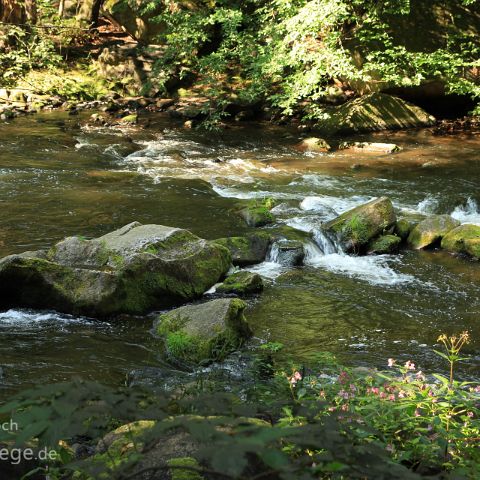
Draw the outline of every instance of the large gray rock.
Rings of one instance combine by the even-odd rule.
[[[344,250],[348,252],[353,251],[357,253],[361,253],[369,243],[373,239],[387,231],[395,225],[396,217],[394,209],[391,200],[386,197],[380,197],[357,207],[346,212],[334,219],[323,224],[322,228],[327,235],[338,242]]]
[[[410,233],[407,240],[408,244],[411,248],[418,249],[428,248],[440,242],[443,237],[450,231],[460,225],[460,222],[449,215],[434,215],[427,218],[416,225]]]
[[[199,297],[226,273],[231,263],[231,256],[226,248],[200,238],[185,230],[158,225],[144,225],[134,222],[104,236],[91,240],[86,240],[79,237],[70,237],[58,243],[47,252],[29,252],[19,255],[12,255],[0,260],[0,282],[2,293],[0,300],[0,308],[23,307],[50,308],[69,313],[100,317],[106,317],[120,313],[143,314],[153,309],[177,305]]]
[[[189,363],[198,363],[224,359],[230,353],[238,348],[252,333],[243,313],[246,305],[242,300],[235,298],[224,298],[209,301],[201,304],[189,305],[178,308],[159,316],[156,330],[158,334],[165,338],[166,351],[175,359]]]
[[[326,118],[318,123],[318,127],[324,132],[330,135],[335,134],[346,134],[362,132],[423,127],[432,125],[436,119],[420,108],[397,97],[380,93],[373,93],[350,101],[340,106],[333,108],[326,113]]]

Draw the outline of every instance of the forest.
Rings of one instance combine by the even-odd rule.
[[[13,480],[217,480],[478,479],[480,473],[480,1],[465,0],[0,0],[0,479]]]

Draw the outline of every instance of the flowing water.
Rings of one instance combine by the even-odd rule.
[[[291,148],[299,140],[297,131],[264,125],[237,126],[216,135],[176,128],[168,117],[152,117],[148,129],[89,128],[82,126],[86,116],[70,117],[63,113],[45,113],[0,125],[0,256],[47,247],[67,235],[98,236],[135,220],[187,228],[199,236],[211,239],[250,231],[231,210],[240,199],[272,197],[277,201],[275,229],[284,224],[305,232],[306,261],[304,267],[293,267],[282,261],[274,247],[264,263],[250,268],[265,276],[268,286],[262,295],[250,301],[248,313],[257,341],[278,341],[285,344],[285,354],[306,362],[322,351],[334,352],[346,364],[384,366],[388,358],[412,359],[425,370],[444,368],[433,352],[438,334],[470,330],[472,337],[460,374],[480,380],[480,263],[436,251],[406,252],[393,256],[348,257],[322,236],[319,223],[379,195],[389,195],[400,214],[420,217],[433,213],[449,213],[463,223],[480,223],[480,139],[434,137],[427,131],[390,133],[359,137],[363,140],[396,142],[404,151],[393,155],[340,152],[328,154],[304,154]],[[120,383],[131,369],[162,364],[150,332],[152,318],[128,319],[105,322],[48,312],[12,310],[0,313],[0,396],[33,384],[65,380],[75,375],[110,383]]]

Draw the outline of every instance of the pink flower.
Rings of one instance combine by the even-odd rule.
[[[473,390],[477,393],[480,393],[480,385],[479,385]]]
[[[402,390],[400,390],[399,394],[398,392],[398,397],[401,398],[405,398],[406,396],[406,392]]]
[[[381,397],[379,398],[385,399],[387,396],[385,392],[381,392],[379,396]]]
[[[395,401],[395,396],[394,394],[390,394],[388,398],[390,401]]]
[[[292,385],[295,385],[298,381],[302,380],[302,377],[300,373],[301,372],[295,371],[293,375],[292,376],[289,380]]]
[[[377,387],[372,387],[371,389],[371,393],[375,394],[373,395],[378,395],[379,393],[379,388]]]
[[[348,375],[347,372],[343,371],[342,371],[337,379],[339,383],[344,384],[346,383],[348,379]]]
[[[405,364],[405,368],[406,366],[407,370],[415,370],[415,364],[409,360]]]
[[[415,418],[416,417],[420,417],[421,415],[421,413],[419,409],[417,408],[414,413]]]
[[[394,359],[390,358],[388,360],[388,367],[393,367],[396,362]]]
[[[470,411],[468,413],[467,411],[467,416],[471,418],[475,417],[474,416],[474,413]]]

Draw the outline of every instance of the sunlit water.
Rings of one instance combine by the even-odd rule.
[[[404,252],[396,256],[350,257],[340,251],[320,234],[319,223],[380,195],[390,196],[400,215],[421,216],[434,213],[449,213],[461,222],[480,224],[480,174],[479,141],[471,138],[438,138],[425,131],[361,137],[378,141],[394,141],[405,149],[393,156],[343,152],[316,155],[299,153],[291,147],[299,140],[296,131],[268,126],[236,127],[217,135],[179,129],[166,117],[153,118],[148,129],[118,130],[80,127],[84,119],[53,112],[18,120],[0,127],[0,255],[43,248],[68,235],[98,236],[134,220],[187,228],[204,238],[238,235],[249,230],[231,210],[238,201],[251,198],[274,197],[277,225],[288,225],[305,232],[306,266],[292,267],[279,262],[273,251],[264,263],[249,268],[263,275],[268,285],[263,295],[250,300],[248,316],[258,339],[284,342],[286,353],[301,361],[309,361],[320,351],[331,351],[347,364],[383,366],[389,357],[415,360],[424,370],[443,367],[433,352],[438,334],[470,330],[472,337],[461,372],[465,376],[480,378],[480,263],[438,252]],[[0,313],[0,386],[5,393],[29,385],[67,379],[77,375],[111,383],[121,383],[130,369],[162,363],[150,334],[151,318],[101,322],[51,313],[14,310]]]

